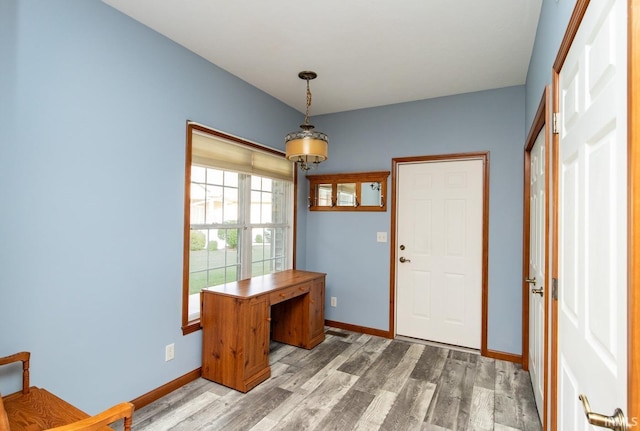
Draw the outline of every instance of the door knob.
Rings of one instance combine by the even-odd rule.
[[[536,278],[534,277],[532,278],[527,278],[524,280],[528,283],[532,283],[535,287],[536,283]]]
[[[541,297],[544,296],[544,289],[541,285],[541,288],[537,289],[531,289],[531,291],[533,294],[537,294],[541,296]]]
[[[627,431],[628,429],[627,422],[624,414],[620,408],[616,408],[612,416],[607,416],[597,413],[592,412],[586,395],[582,394],[578,397],[582,402],[587,419],[590,424],[600,427],[611,429],[617,431]]]
[[[410,262],[412,261],[408,259],[407,259],[404,257],[400,257],[399,260],[401,263]]]

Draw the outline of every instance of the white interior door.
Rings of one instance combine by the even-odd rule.
[[[481,344],[483,181],[483,160],[463,160],[402,164],[398,165],[397,180],[397,236],[396,289],[397,295],[396,330],[399,335],[479,349]]]
[[[559,148],[558,259],[559,290],[558,307],[558,428],[563,431],[576,431],[589,429],[579,395],[586,394],[592,408],[599,413],[611,415],[615,408],[625,409],[627,404],[627,165],[626,1],[622,0],[591,1],[560,73],[559,88],[560,114]]]
[[[539,134],[530,153],[530,233],[528,282],[530,287],[528,296],[529,306],[529,369],[538,412],[542,420],[544,396],[544,363],[545,351],[544,336],[545,306],[544,295],[548,294],[545,284],[546,280],[545,267],[546,252],[545,247],[546,232],[545,219],[546,212],[545,179],[545,140],[546,128],[543,128]]]

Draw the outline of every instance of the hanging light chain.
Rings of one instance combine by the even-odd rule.
[[[310,79],[306,78],[307,89],[306,96],[306,112],[304,122],[305,125],[309,125],[309,113],[310,107],[312,100],[312,95],[310,89]]]

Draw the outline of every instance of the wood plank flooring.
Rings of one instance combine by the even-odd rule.
[[[186,431],[205,430],[341,430],[383,431],[402,430],[442,431],[453,430],[540,431],[541,427],[537,414],[529,375],[515,364],[439,347],[399,340],[393,340],[336,329],[328,327],[326,340],[311,351],[273,342],[270,354],[272,377],[246,394],[241,393],[201,378],[134,412],[133,431],[182,430]]]

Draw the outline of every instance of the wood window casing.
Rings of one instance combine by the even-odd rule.
[[[285,158],[284,152],[274,149],[231,135],[227,134],[187,120],[186,135],[185,172],[184,213],[183,266],[182,293],[182,309],[181,328],[184,335],[200,330],[201,324],[199,317],[194,319],[189,317],[189,286],[190,238],[191,222],[190,217],[191,195],[191,168],[193,160],[194,134],[204,134],[219,138],[254,151]],[[295,268],[296,221],[297,211],[296,213],[297,174],[296,170],[292,168],[292,180],[293,184],[291,226],[291,266]],[[258,175],[263,174],[259,170]],[[262,163],[256,164],[262,166]]]

